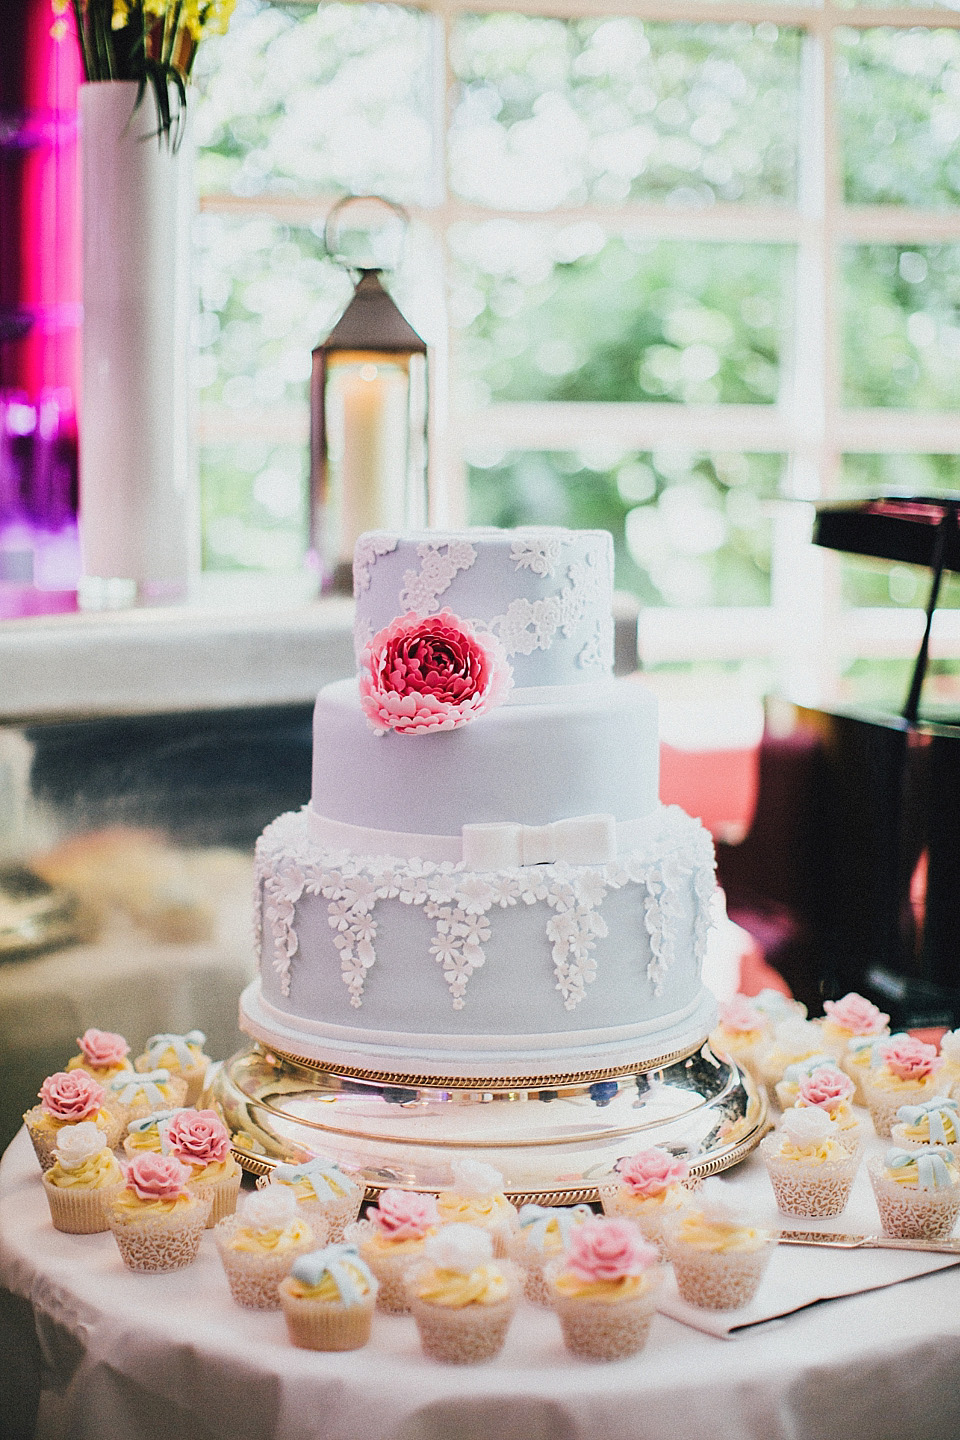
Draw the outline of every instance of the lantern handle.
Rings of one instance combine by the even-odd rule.
[[[336,228],[336,222],[347,206],[359,202],[376,202],[390,209],[402,222],[405,232],[410,222],[409,213],[401,204],[376,194],[364,195],[348,194],[336,202],[329,211],[324,224],[323,239],[327,255],[331,260],[349,270],[358,270],[362,273],[369,271],[380,273],[386,266],[374,265],[365,266],[352,263],[338,251],[339,235]],[[399,264],[403,242],[401,237],[401,248],[393,269]]]

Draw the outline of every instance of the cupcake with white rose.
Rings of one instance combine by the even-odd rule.
[[[378,1281],[377,1307],[388,1313],[408,1314],[409,1308],[404,1276],[411,1265],[422,1258],[426,1238],[439,1228],[440,1220],[435,1197],[390,1187],[380,1194],[377,1205],[369,1208],[365,1217],[348,1226],[344,1237],[347,1243],[354,1244]]]
[[[453,1221],[425,1240],[423,1260],[407,1273],[408,1302],[417,1325],[423,1349],[429,1357],[445,1363],[479,1363],[492,1358],[501,1350],[521,1293],[520,1273],[512,1262],[494,1258],[493,1241],[490,1229]]]
[[[159,1033],[148,1038],[144,1053],[134,1061],[137,1072],[146,1073],[162,1068],[183,1079],[186,1084],[185,1104],[194,1106],[203,1088],[210,1057],[203,1052],[207,1037],[202,1030],[195,1029],[184,1034],[168,1033]]]
[[[521,1207],[518,1214],[518,1227],[511,1242],[511,1256],[520,1267],[524,1275],[524,1289],[527,1299],[536,1304],[547,1306],[551,1303],[546,1280],[546,1266],[561,1257],[571,1241],[574,1230],[595,1216],[589,1205],[581,1204],[571,1207],[545,1207],[531,1203]]]
[[[149,1152],[159,1154],[169,1153],[169,1148],[166,1142],[166,1134],[170,1124],[175,1117],[183,1112],[185,1106],[154,1111],[129,1122],[123,1142],[123,1149],[126,1156],[132,1159],[136,1154]]]
[[[187,1088],[186,1081],[162,1068],[154,1071],[141,1073],[132,1070],[115,1075],[105,1086],[105,1104],[119,1119],[125,1133],[130,1122],[160,1109],[184,1107]]]
[[[709,1037],[711,1048],[716,1052],[731,1058],[736,1063],[754,1074],[759,1074],[760,1054],[770,1039],[771,1027],[766,1016],[761,1013],[747,996],[738,993],[718,1007],[718,1023]]]
[[[854,1039],[871,1038],[877,1039],[889,1035],[889,1016],[863,996],[855,992],[850,992],[838,1000],[824,1002],[825,1015],[822,1024],[823,1041],[826,1048],[839,1060],[845,1055],[849,1042]]]
[[[509,1253],[511,1239],[517,1228],[517,1212],[503,1192],[503,1175],[492,1166],[465,1157],[453,1161],[453,1184],[438,1195],[438,1208],[442,1224],[456,1223],[477,1226],[490,1232],[495,1255],[504,1259]]]
[[[800,1081],[821,1067],[833,1067],[836,1063],[833,1057],[823,1052],[819,1052],[787,1067],[781,1080],[774,1086],[776,1099],[782,1109],[787,1109],[795,1105],[799,1091]]]
[[[279,1283],[289,1274],[295,1259],[318,1247],[318,1237],[298,1207],[295,1195],[289,1187],[272,1186],[249,1196],[242,1208],[219,1222],[213,1232],[233,1298],[240,1305],[257,1310],[275,1310],[280,1308]]]
[[[83,1069],[58,1072],[45,1079],[39,1092],[40,1103],[26,1112],[23,1118],[42,1169],[46,1172],[55,1162],[54,1150],[62,1127],[90,1120],[103,1132],[110,1147],[118,1143],[121,1132],[120,1122],[107,1107],[104,1088]]]
[[[767,1087],[771,1100],[776,1098],[775,1086],[782,1080],[788,1067],[813,1056],[824,1053],[820,1022],[793,1017],[776,1024],[773,1039],[763,1052],[760,1064],[760,1076]]]
[[[74,1125],[64,1126],[58,1133],[53,1165],[43,1173],[42,1180],[54,1228],[70,1234],[89,1234],[105,1232],[109,1228],[104,1209],[104,1198],[125,1181],[116,1157],[108,1147],[105,1133],[89,1120]]]
[[[89,1027],[77,1041],[79,1053],[68,1061],[66,1070],[83,1069],[100,1083],[104,1085],[117,1074],[126,1071],[131,1071],[133,1067],[129,1059],[130,1046],[122,1035]]]
[[[754,1298],[772,1254],[774,1233],[754,1216],[720,1179],[708,1179],[701,1186],[690,1209],[682,1214],[668,1235],[667,1256],[672,1265],[679,1293],[684,1300],[699,1308],[723,1311],[742,1307]]]
[[[946,1238],[952,1234],[960,1208],[960,1166],[953,1151],[945,1148],[905,1149],[891,1148],[882,1159],[873,1157],[868,1164],[868,1171],[877,1204],[884,1233],[896,1238],[934,1240]]]
[[[269,1175],[258,1180],[258,1189],[279,1186],[289,1188],[318,1236],[330,1241],[344,1240],[346,1227],[357,1220],[366,1189],[329,1157],[318,1155],[303,1163],[277,1163]]]
[[[840,1139],[838,1127],[826,1110],[817,1106],[786,1110],[776,1133],[762,1141],[760,1148],[780,1210],[785,1214],[815,1217],[832,1217],[840,1214],[846,1206],[859,1163],[858,1149],[851,1151]]]
[[[189,1182],[190,1188],[209,1191],[213,1201],[208,1224],[208,1229],[235,1211],[242,1179],[242,1169],[231,1153],[229,1131],[214,1110],[197,1111],[189,1108],[178,1112],[166,1128],[165,1141],[168,1152],[190,1167],[191,1175]]]
[[[939,1047],[941,1062],[941,1083],[944,1091],[960,1101],[960,1029],[945,1032],[941,1038]]]
[[[565,1255],[548,1267],[547,1278],[550,1300],[560,1321],[566,1348],[573,1354],[592,1360],[614,1360],[637,1354],[645,1344],[656,1305],[661,1275],[660,1255],[656,1248],[645,1241],[628,1220],[595,1216],[573,1230]]]
[[[878,1136],[889,1138],[898,1110],[904,1105],[915,1105],[939,1093],[940,1085],[938,1073],[941,1064],[935,1047],[908,1035],[881,1042],[878,1052],[880,1063],[870,1068],[861,1080],[865,1099]]]
[[[615,1180],[613,1184],[600,1184],[600,1196],[605,1214],[628,1219],[635,1223],[645,1238],[662,1252],[664,1245],[666,1230],[682,1209],[689,1204],[690,1196],[684,1185],[689,1176],[689,1167],[686,1160],[658,1147],[651,1147],[618,1160],[614,1168]]]
[[[278,1292],[290,1339],[298,1347],[327,1352],[343,1352],[360,1348],[368,1342],[378,1287],[374,1274],[352,1243],[336,1243],[298,1257],[293,1263],[289,1275],[279,1282]]]
[[[935,1147],[951,1148],[960,1144],[960,1120],[958,1116],[958,1101],[951,1096],[937,1095],[916,1105],[903,1106],[897,1112],[897,1123],[892,1126],[891,1138],[898,1147],[908,1149]]]
[[[819,1067],[800,1081],[794,1108],[817,1107],[826,1112],[837,1127],[837,1137],[848,1150],[854,1151],[859,1149],[864,1140],[864,1126],[854,1110],[852,1100],[855,1086],[849,1076],[834,1066]]]
[[[189,1169],[172,1156],[145,1153],[135,1157],[128,1165],[124,1185],[105,1198],[104,1207],[109,1227],[113,1233],[125,1265],[134,1271],[156,1273],[177,1270],[193,1262],[196,1258],[212,1202],[207,1192],[195,1193],[188,1188]]]

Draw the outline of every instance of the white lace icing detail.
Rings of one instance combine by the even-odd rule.
[[[544,532],[511,543],[510,557],[515,563],[517,569],[528,568],[535,574],[552,578],[560,560],[562,544],[570,542],[570,537]]]
[[[353,630],[355,659],[359,669],[365,648],[374,636],[374,631],[372,623],[368,618],[362,618],[358,616],[355,621]]]
[[[614,623],[611,615],[597,620],[593,633],[578,655],[577,662],[580,667],[600,667],[608,670],[613,664],[614,630]]]
[[[399,542],[399,535],[371,533],[361,536],[355,545],[353,565],[354,594],[358,595],[368,589],[371,581],[371,570],[378,558],[395,550]]]
[[[399,600],[402,611],[412,610],[420,615],[430,614],[438,608],[439,597],[446,591],[458,572],[470,568],[477,558],[477,550],[466,540],[448,540],[450,541],[424,542],[417,546],[417,553],[421,560],[420,571],[405,570]]]
[[[710,901],[715,887],[712,843],[707,832],[677,807],[665,807],[645,844],[619,859],[602,865],[572,865],[562,862],[488,872],[468,871],[461,862],[434,862],[322,849],[310,838],[305,813],[283,815],[262,834],[256,850],[257,881],[263,885],[264,915],[272,940],[272,966],[280,977],[281,995],[289,996],[293,956],[297,955],[296,906],[304,895],[322,895],[352,1007],[361,1006],[366,977],[376,961],[377,922],[374,915],[378,900],[393,900],[420,908],[436,924],[428,953],[442,969],[455,1009],[463,1009],[469,979],[485,962],[484,947],[491,938],[497,907],[544,904],[547,908],[544,931],[553,960],[557,988],[568,1011],[579,1005],[597,974],[596,943],[609,933],[600,909],[608,892],[632,884],[643,889],[643,915],[652,953],[646,971],[656,996],[676,958],[676,938],[682,932],[684,892],[692,875],[694,899],[693,939],[696,962],[702,962],[710,924]]]
[[[570,636],[589,610],[604,606],[609,595],[610,577],[608,566],[603,563],[604,552],[601,546],[591,546],[582,561],[574,561],[567,567],[567,582],[557,594],[533,601],[523,598],[514,599],[504,614],[489,621],[489,628],[499,635],[508,657],[517,654],[529,655],[536,649],[549,650],[559,628],[565,637]],[[585,663],[608,664],[607,660],[599,659]]]

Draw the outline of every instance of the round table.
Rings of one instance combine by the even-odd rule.
[[[9,1387],[0,1432],[12,1440],[28,1436],[30,1346],[39,1346],[39,1440],[373,1440],[686,1440],[704,1433],[717,1440],[951,1440],[960,1435],[960,1272],[956,1268],[804,1310],[729,1339],[719,1339],[657,1314],[645,1352],[633,1359],[604,1365],[575,1360],[563,1350],[555,1317],[526,1304],[520,1307],[502,1356],[484,1367],[443,1367],[423,1357],[412,1320],[377,1315],[369,1347],[341,1356],[302,1351],[290,1346],[281,1314],[245,1311],[232,1302],[211,1236],[205,1236],[196,1265],[169,1275],[139,1276],[123,1269],[112,1235],[73,1237],[53,1231],[29,1140],[21,1131],[0,1166],[0,1278],[9,1293],[3,1350]],[[767,1185],[755,1157],[736,1172]],[[817,1251],[825,1265],[836,1252]]]

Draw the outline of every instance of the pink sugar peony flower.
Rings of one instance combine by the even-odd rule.
[[[106,1068],[123,1063],[131,1048],[122,1035],[92,1028],[88,1028],[76,1042],[87,1062],[97,1068]]]
[[[689,1172],[687,1161],[677,1158],[658,1148],[653,1147],[619,1161],[615,1168],[623,1185],[635,1195],[648,1198],[658,1195],[673,1185],[686,1179]]]
[[[229,1154],[230,1144],[229,1134],[223,1122],[214,1110],[197,1111],[186,1109],[177,1114],[168,1126],[166,1138],[170,1153],[185,1164],[201,1167],[225,1160]]]
[[[39,1093],[43,1108],[57,1119],[73,1122],[79,1122],[93,1117],[100,1109],[104,1099],[104,1088],[84,1070],[78,1069],[73,1071],[58,1072],[44,1080]]]
[[[596,1217],[573,1229],[566,1256],[565,1268],[586,1282],[609,1280],[613,1281],[629,1276],[638,1276],[655,1266],[660,1259],[656,1248],[644,1241],[635,1227],[628,1221],[611,1218]]]
[[[838,1027],[856,1036],[867,1036],[879,1033],[884,1030],[889,1021],[889,1016],[881,1011],[864,997],[852,991],[838,1001],[824,1001],[824,1009],[829,1019]]]
[[[377,1207],[371,1209],[369,1213],[381,1234],[386,1238],[398,1241],[422,1238],[429,1230],[441,1224],[436,1199],[431,1195],[422,1195],[390,1187],[381,1193]]]
[[[802,1105],[818,1107],[831,1113],[854,1093],[854,1083],[847,1075],[832,1066],[823,1066],[801,1079],[798,1089],[798,1100]]]
[[[498,637],[478,630],[446,609],[435,616],[420,616],[412,611],[394,620],[370,641],[362,654],[359,686],[362,709],[376,734],[392,729],[401,734],[416,734],[458,728],[503,701],[512,686],[512,671]]]
[[[880,1057],[890,1071],[895,1075],[904,1080],[920,1081],[939,1068],[940,1062],[935,1046],[927,1044],[911,1036],[894,1038],[879,1048]]]
[[[764,1029],[764,1018],[753,1005],[748,997],[738,993],[733,996],[731,1000],[720,1004],[719,1015],[721,1025],[730,1032],[749,1032]]]
[[[146,1201],[175,1199],[186,1192],[185,1183],[190,1177],[190,1169],[172,1155],[162,1155],[144,1151],[133,1158],[127,1168],[126,1175],[127,1188],[133,1190],[140,1199]]]

